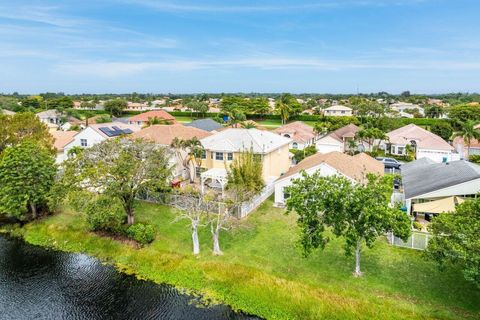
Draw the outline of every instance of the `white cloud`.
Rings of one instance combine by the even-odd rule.
[[[432,60],[404,61],[400,60],[388,61],[382,61],[366,60],[362,61],[332,60],[325,60],[309,58],[267,57],[251,57],[253,58],[230,59],[190,60],[170,60],[143,62],[101,61],[72,61],[60,63],[55,67],[55,71],[63,74],[95,76],[109,78],[127,76],[149,72],[174,71],[182,72],[203,69],[223,69],[254,68],[263,70],[288,69],[304,69],[338,71],[358,69],[371,70],[383,69],[388,70],[411,70],[424,71],[428,70],[471,71],[480,70],[480,62],[472,61]]]
[[[314,10],[371,6],[392,6],[409,5],[422,3],[429,0],[355,0],[319,1],[302,4],[285,4],[273,3],[269,5],[250,5],[200,4],[197,2],[190,3],[175,1],[134,0],[120,0],[121,2],[148,7],[159,11],[172,12],[214,12],[231,13],[254,12],[268,12]]]

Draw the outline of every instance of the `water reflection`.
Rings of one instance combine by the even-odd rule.
[[[10,239],[0,236],[0,319],[143,319],[257,319],[233,312],[228,306],[216,306],[209,308],[196,307],[194,298],[181,294],[172,287],[165,285],[157,285],[151,282],[137,280],[135,277],[119,273],[112,267],[103,265],[98,261],[85,255],[63,253],[28,245],[18,240]]]

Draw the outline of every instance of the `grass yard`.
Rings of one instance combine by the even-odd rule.
[[[365,274],[361,279],[352,277],[353,258],[344,256],[341,241],[333,239],[324,252],[318,251],[308,258],[303,258],[295,242],[298,235],[294,215],[285,216],[283,210],[274,208],[270,199],[233,231],[221,235],[222,256],[212,256],[209,230],[205,228],[200,232],[202,254],[195,258],[191,253],[191,241],[190,232],[186,221],[173,224],[174,214],[170,208],[146,203],[137,203],[137,221],[153,223],[158,230],[157,239],[150,245],[141,249],[135,249],[125,244],[87,232],[83,217],[70,211],[13,230],[31,243],[67,251],[84,252],[114,264],[120,269],[160,283],[165,282],[200,293],[213,300],[224,302],[235,308],[270,319],[480,319],[480,291],[465,281],[459,271],[451,269],[441,272],[430,262],[423,260],[421,252],[389,246],[382,238],[378,240],[374,249],[365,250],[362,259],[362,268]]]

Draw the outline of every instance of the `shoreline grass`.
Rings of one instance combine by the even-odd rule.
[[[296,246],[297,232],[294,215],[285,216],[282,209],[273,208],[270,199],[233,231],[221,235],[222,256],[212,256],[209,230],[203,229],[200,235],[202,253],[197,258],[191,254],[190,232],[186,222],[172,223],[174,216],[170,208],[141,202],[136,205],[137,221],[153,223],[158,231],[157,238],[151,245],[140,249],[135,249],[125,244],[88,232],[83,217],[69,210],[37,222],[33,222],[12,231],[30,243],[65,251],[86,253],[114,265],[122,271],[160,283],[166,283],[198,293],[208,299],[230,305],[235,309],[269,319],[472,319],[480,318],[480,291],[465,281],[458,270],[438,271],[435,265],[421,258],[421,252],[389,246],[383,239],[379,239],[373,249],[363,251],[362,266],[365,276],[357,279],[352,276],[353,259],[344,256],[341,241],[333,239],[324,252],[318,251],[307,259],[302,258],[299,250]]]

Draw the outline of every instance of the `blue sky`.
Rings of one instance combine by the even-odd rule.
[[[480,92],[480,25],[478,21],[480,1],[472,0],[323,0],[296,1],[276,0],[245,1],[231,0],[184,1],[180,0],[160,1],[149,0],[9,1],[0,0],[0,92],[38,93],[48,91],[74,93],[132,92],[177,93],[216,92],[282,92],[355,93],[385,91],[396,93],[406,90],[425,93],[437,93],[457,91]]]

